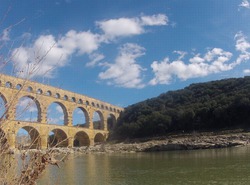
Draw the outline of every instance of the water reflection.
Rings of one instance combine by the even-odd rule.
[[[51,182],[51,184],[71,184],[102,185],[150,185],[155,184],[159,185],[178,184],[230,184],[248,184],[250,177],[248,170],[250,167],[250,148],[246,147],[240,148],[221,149],[211,150],[181,151],[149,153],[121,154],[93,154],[78,156],[71,156],[71,159],[62,164],[61,168],[51,167],[45,173],[39,184],[49,184],[46,182]]]

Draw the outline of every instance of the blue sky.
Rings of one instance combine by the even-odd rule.
[[[1,45],[0,52],[2,63],[7,62],[7,65],[2,64],[2,72],[13,76],[24,77],[28,74],[33,80],[89,96],[123,107],[158,95],[166,91],[180,89],[192,83],[202,82],[233,77],[242,77],[250,74],[250,8],[249,1],[245,0],[162,0],[151,1],[147,0],[29,0],[22,1],[14,0],[0,0],[0,41]]]

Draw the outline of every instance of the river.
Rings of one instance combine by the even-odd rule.
[[[210,184],[241,185],[246,185],[250,183],[250,147],[238,147],[234,148],[218,149],[204,150],[182,151],[156,152],[152,153],[109,154],[95,154],[68,156],[71,158],[60,165],[59,169],[54,166],[49,167],[37,184],[45,185],[97,185],[185,185],[206,185]]]

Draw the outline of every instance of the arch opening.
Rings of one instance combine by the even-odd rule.
[[[33,97],[29,96],[23,96],[25,97],[21,97],[18,102],[16,108],[16,120],[31,122],[39,122],[41,117],[40,105],[38,101]]]
[[[48,147],[67,147],[68,145],[68,138],[66,134],[63,130],[59,129],[55,129],[53,130],[49,133],[48,140]]]
[[[6,111],[7,104],[7,101],[5,97],[0,93],[0,125],[5,118],[6,120],[7,112],[6,113],[7,109]]]
[[[19,129],[16,135],[16,140],[15,147],[19,149],[40,149],[41,144],[41,140],[39,132],[34,128],[29,126],[26,126]]]
[[[73,146],[75,147],[88,146],[90,145],[90,141],[89,137],[85,132],[81,131],[79,132],[77,132],[74,138],[74,141]]]
[[[85,127],[85,128],[89,126],[88,124],[89,122],[89,117],[87,112],[84,108],[80,107],[77,107],[73,112],[73,117],[72,115],[73,122],[73,126],[81,127]]]
[[[103,134],[99,133],[97,133],[94,138],[95,145],[97,143],[101,143],[105,141],[105,138]]]
[[[6,82],[5,87],[10,88],[12,88],[12,83],[10,82]]]
[[[104,130],[104,121],[102,113],[99,111],[95,111],[97,112],[94,112],[92,120],[93,124],[93,128],[96,129],[100,130]]]
[[[68,117],[66,109],[64,105],[60,103],[56,102],[54,102],[50,104],[47,110],[47,123],[49,124],[66,125],[67,123],[67,119]]]
[[[113,114],[109,114],[107,120],[107,124],[108,130],[110,130],[114,129],[114,127],[116,123],[116,119],[114,115]]]
[[[21,84],[17,84],[16,87],[17,90],[21,90],[22,86]]]

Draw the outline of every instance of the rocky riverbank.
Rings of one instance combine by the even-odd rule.
[[[84,147],[72,148],[62,148],[54,149],[59,152],[66,153],[83,153],[87,154],[92,153],[123,153],[146,152],[162,151],[181,150],[188,150],[203,149],[222,148],[238,146],[244,146],[249,145],[250,141],[250,132],[241,132],[233,133],[226,132],[214,133],[210,132],[208,133],[202,133],[182,134],[166,136],[166,137],[146,139],[142,140],[129,140],[131,141],[113,143],[109,142],[100,144],[96,144],[95,146]]]
[[[97,144],[93,146],[89,146],[69,148],[52,148],[53,152],[60,153],[75,153],[79,154],[102,153],[124,153],[147,152],[163,151],[180,150],[186,150],[205,149],[222,148],[238,146],[246,146],[250,144],[250,132],[234,131],[227,131],[225,132],[214,133],[212,132],[195,133],[187,134],[181,134],[171,135],[163,137],[142,139],[133,140],[129,140],[122,142],[109,142]],[[13,153],[17,153],[20,151],[15,151]]]

